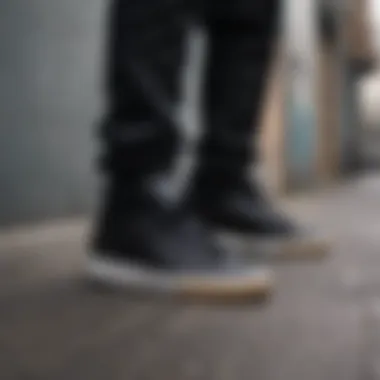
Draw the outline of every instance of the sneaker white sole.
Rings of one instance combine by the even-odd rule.
[[[137,265],[128,262],[103,259],[98,256],[89,255],[87,265],[87,275],[92,279],[113,286],[145,291],[149,292],[170,294],[188,297],[204,297],[227,298],[234,297],[238,298],[257,297],[266,297],[272,292],[274,285],[274,278],[273,273],[268,267],[256,267],[232,274],[190,273],[183,273],[179,274],[147,269]]]

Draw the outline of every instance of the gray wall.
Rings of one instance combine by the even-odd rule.
[[[100,51],[102,43],[102,29],[104,1],[98,0],[13,0],[0,2],[0,225],[4,225],[86,212],[91,206],[94,192],[92,164],[94,142],[92,129],[100,110],[99,87]]]
[[[108,0],[11,0],[0,2],[0,226],[86,213],[91,209],[94,200],[96,179],[93,164],[95,153],[94,124],[101,113],[100,90],[105,13]],[[183,115],[189,131],[194,131],[195,115],[191,110],[195,103],[194,96]],[[190,92],[195,94],[194,78],[192,74],[188,78]]]

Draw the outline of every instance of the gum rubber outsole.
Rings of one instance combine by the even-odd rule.
[[[259,259],[259,261],[269,261],[273,262],[282,261],[321,261],[327,258],[332,248],[332,242],[326,239],[314,237],[304,237],[289,239],[272,239],[253,236],[245,234],[233,233],[220,233],[221,241],[229,247],[229,249],[234,251],[239,250],[246,253],[247,256]]]
[[[311,239],[305,238],[304,240],[300,240],[296,239],[282,242],[280,244],[280,248],[279,259],[288,260],[322,260],[328,257],[331,249],[331,244],[328,240]]]

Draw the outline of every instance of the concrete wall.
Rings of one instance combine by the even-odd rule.
[[[8,224],[85,212],[91,208],[94,178],[91,165],[94,143],[92,128],[100,109],[99,88],[100,56],[104,0],[13,0],[0,3],[0,198],[0,225]]]
[[[286,90],[285,94],[286,108],[285,154],[287,177],[286,186],[289,191],[307,188],[315,186],[317,177],[317,154],[318,128],[316,100],[317,90],[317,75],[318,69],[317,65],[318,33],[317,3],[313,0],[301,0],[295,1],[287,0],[284,7],[285,65]]]

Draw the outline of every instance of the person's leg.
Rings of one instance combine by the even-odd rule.
[[[258,0],[254,1],[244,0],[226,0],[220,3],[211,5],[206,13],[206,24],[210,33],[209,56],[204,85],[204,108],[206,132],[200,146],[200,164],[196,179],[196,195],[203,213],[229,228],[261,233],[287,233],[291,228],[291,224],[272,211],[268,204],[262,197],[256,184],[248,184],[248,169],[257,158],[257,148],[258,124],[263,94],[272,55],[276,41],[280,0]]]
[[[189,195],[198,212],[207,220],[216,226],[229,231],[252,234],[256,236],[298,238],[301,230],[279,211],[274,208],[263,192],[258,182],[249,177],[250,168],[258,159],[257,147],[259,132],[259,120],[266,81],[277,40],[281,0],[224,0],[218,3],[211,3],[206,13],[206,24],[210,33],[209,56],[204,85],[204,108],[206,132],[200,146],[200,163],[195,178],[194,190]],[[292,245],[290,250],[287,244],[284,253],[297,254],[302,253]],[[320,245],[313,251],[307,243],[307,253],[320,253]]]
[[[262,100],[263,92],[266,82],[273,51],[277,40],[277,31],[280,0],[224,0],[220,3],[212,3],[206,11],[206,24],[209,31],[209,47],[208,64],[205,72],[203,109],[205,117],[206,132],[200,150],[200,165],[211,172],[220,172],[222,178],[232,175],[238,178],[242,177],[248,167],[257,157],[255,139],[258,134],[258,121]]]
[[[103,167],[108,187],[93,238],[92,252],[89,256],[89,269],[92,276],[100,280],[154,290],[172,291],[188,294],[223,294],[261,293],[270,290],[268,273],[241,266],[232,268],[223,252],[214,244],[208,230],[199,220],[188,213],[170,209],[151,181],[169,168],[176,147],[177,137],[176,123],[173,117],[173,111],[179,98],[179,79],[182,51],[186,28],[186,9],[181,0],[114,0],[111,9],[109,64],[108,69],[108,96],[107,113],[102,129],[102,136],[105,149]]]
[[[178,132],[174,123],[158,111],[157,100],[163,92],[167,101],[173,109],[180,100],[179,78],[181,66],[183,45],[186,31],[185,10],[181,0],[111,0],[109,19],[109,25],[106,87],[107,85],[107,112],[101,130],[105,151],[103,163],[107,172],[126,177],[137,176],[142,177],[169,167],[178,142]]]

